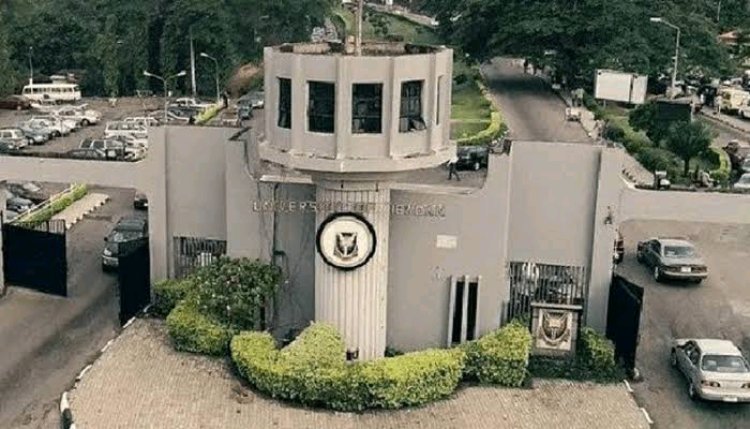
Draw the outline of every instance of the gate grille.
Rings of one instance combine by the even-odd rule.
[[[507,304],[505,322],[518,318],[531,317],[531,302],[555,304],[578,305],[582,306],[584,310],[581,323],[585,323],[585,301],[588,294],[588,283],[586,267],[543,264],[528,262],[510,262],[508,268],[508,276],[510,289],[509,300]]]
[[[189,275],[198,268],[209,265],[216,259],[222,256],[226,255],[227,244],[225,240],[219,240],[188,237],[174,237],[175,277],[179,279]]]

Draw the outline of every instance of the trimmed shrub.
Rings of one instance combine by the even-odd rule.
[[[231,259],[223,256],[210,265],[197,270],[192,277],[195,288],[196,304],[200,313],[208,316],[219,323],[237,331],[263,329],[265,321],[265,309],[269,301],[274,295],[282,274],[279,268],[257,260],[253,261],[245,258],[239,259]]]
[[[532,339],[528,328],[519,322],[514,321],[496,331],[468,344],[465,349],[467,353],[466,372],[466,378],[475,379],[482,383],[513,387],[521,386],[525,379]]]
[[[680,168],[675,161],[674,155],[670,152],[663,149],[651,147],[647,147],[642,149],[636,156],[637,160],[648,170],[652,172],[658,170],[665,170],[673,177],[679,175],[680,171]]]
[[[507,129],[503,122],[499,112],[493,111],[491,114],[491,120],[489,126],[475,135],[464,138],[460,138],[455,142],[459,145],[487,145],[489,144],[498,137]]]
[[[361,375],[369,395],[368,406],[389,409],[420,405],[447,397],[455,390],[461,380],[465,357],[463,351],[459,349],[447,350],[437,350],[433,349],[410,353],[395,357],[382,359],[362,364]]]
[[[166,321],[169,334],[173,340],[176,350],[218,356],[226,354],[231,339],[234,332],[221,324],[200,313],[192,299],[187,299],[180,302],[168,315]]]
[[[153,287],[154,301],[151,307],[151,313],[158,317],[164,318],[174,309],[177,304],[185,298],[190,290],[194,287],[189,279],[178,280],[174,279],[168,279],[156,283]]]
[[[606,139],[613,141],[613,142],[626,143],[625,139],[626,135],[624,129],[617,124],[609,121],[608,120],[601,135]]]
[[[362,363],[346,363],[345,358],[345,345],[335,328],[327,324],[315,323],[310,326],[287,347],[277,351],[275,342],[269,333],[243,332],[231,339],[231,356],[241,375],[257,388],[273,397],[293,400],[306,405],[320,406],[343,411],[354,411],[369,408],[397,408],[424,404],[451,395],[460,381],[464,363],[464,354],[459,350],[428,350]]]
[[[603,379],[610,378],[617,375],[618,369],[615,359],[614,345],[611,341],[593,329],[588,327],[581,328],[578,348],[577,352],[583,367],[589,372],[592,379]]]

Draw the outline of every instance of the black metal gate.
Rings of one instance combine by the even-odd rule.
[[[636,354],[639,338],[640,319],[643,302],[643,288],[630,282],[619,275],[615,275],[610,286],[606,335],[614,343],[616,356],[631,373],[635,367]]]
[[[66,228],[64,220],[51,220],[39,223],[18,223],[2,225],[3,265],[6,282],[13,285],[29,288],[42,292],[62,296],[67,296],[67,266],[66,243]]]
[[[150,268],[149,245],[148,238],[121,244],[118,266],[120,309],[119,319],[122,325],[143,309],[150,303]]]

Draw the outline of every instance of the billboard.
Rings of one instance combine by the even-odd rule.
[[[597,70],[595,78],[595,88],[594,95],[596,99],[621,102],[633,104],[642,104],[645,102],[647,82],[647,76],[608,70]]]
[[[692,106],[689,100],[657,100],[656,105],[657,106],[656,115],[658,121],[683,121],[688,122],[692,121]]]

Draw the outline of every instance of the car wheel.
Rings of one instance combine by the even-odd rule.
[[[636,258],[637,262],[642,263],[644,263],[644,259],[642,254],[639,250],[636,254]]]
[[[703,280],[703,279],[698,278],[700,279],[695,279],[694,278],[693,283],[697,284],[701,284]]]
[[[656,282],[661,282],[662,280],[662,275],[661,271],[658,266],[655,266],[654,269],[653,273],[653,277]]]
[[[690,399],[695,401],[699,399],[699,397],[693,383],[689,381],[688,388],[688,395]]]
[[[85,126],[89,126],[90,124],[89,120],[87,119],[83,119],[82,121],[82,125]]]
[[[473,165],[473,169],[474,171],[478,171],[481,167],[480,163],[479,162],[475,162]]]
[[[670,356],[670,360],[671,366],[676,368],[677,366],[677,360],[676,351],[673,349],[671,352]]]
[[[57,131],[56,131],[52,134],[56,137],[61,137],[62,135],[62,133]]]

